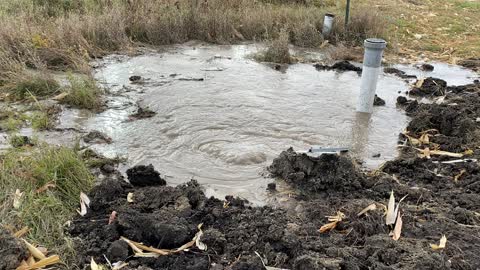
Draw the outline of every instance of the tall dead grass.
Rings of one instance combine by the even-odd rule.
[[[336,43],[342,43],[349,46],[355,46],[362,45],[364,39],[372,37],[385,37],[386,25],[386,20],[378,13],[369,9],[364,7],[364,8],[357,10],[352,15],[346,28],[345,25],[345,16],[336,16],[333,28],[331,34],[331,39]]]
[[[288,64],[292,63],[294,60],[291,56],[289,49],[289,34],[284,28],[279,34],[278,38],[271,41],[268,45],[265,51],[257,55],[256,58],[258,61],[265,62]]]
[[[23,68],[65,70],[89,72],[88,60],[94,57],[124,49],[137,42],[155,45],[179,43],[194,39],[217,43],[232,43],[245,40],[271,40],[277,38],[282,28],[289,32],[289,42],[299,46],[316,47],[323,41],[319,31],[322,27],[324,11],[316,5],[301,3],[272,4],[251,0],[116,0],[87,0],[83,1],[43,0],[19,0],[6,2],[0,10],[0,78],[10,72],[16,73]],[[333,32],[333,41],[348,44],[357,44],[367,36],[377,35],[380,24],[377,16],[371,16],[366,13],[359,16],[353,16],[350,26],[346,32],[339,17]],[[72,4],[77,1],[82,4]]]

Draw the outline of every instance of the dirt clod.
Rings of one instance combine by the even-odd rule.
[[[129,115],[129,120],[143,119],[150,118],[156,115],[156,112],[153,111],[147,108],[138,107],[137,112],[133,114]]]
[[[142,78],[143,77],[136,75],[132,75],[134,76],[130,76],[129,79],[131,82],[137,82],[141,80]]]
[[[403,71],[396,68],[389,67],[385,67],[384,70],[384,72],[388,74],[392,74],[404,79],[414,79],[418,77],[415,75],[410,75]]]
[[[11,234],[5,230],[1,226],[0,229],[0,270],[7,270],[16,269],[20,264],[22,260],[26,260],[28,257],[26,246],[19,240],[21,239],[16,238]]]
[[[87,134],[82,137],[84,138],[82,138],[85,143],[105,143],[109,144],[112,143],[112,139],[109,136],[102,132],[98,131],[92,131]]]
[[[269,169],[273,177],[280,177],[295,186],[308,193],[329,190],[341,191],[354,190],[362,187],[362,182],[364,177],[349,158],[333,154],[324,154],[318,157],[314,157],[303,154],[296,153],[292,148],[282,152],[279,157],[275,158]]]
[[[426,71],[432,71],[434,70],[434,66],[433,65],[424,63],[423,65],[422,63],[419,67],[421,70]]]
[[[376,106],[385,106],[386,102],[385,104],[385,100],[384,100],[376,95],[375,94],[374,103],[373,105]]]
[[[320,64],[318,63],[313,66],[318,70],[327,70],[346,71],[355,71],[360,74],[362,70],[362,68],[356,66],[347,61],[343,60],[345,61],[341,61],[337,62],[331,66]]]
[[[129,253],[129,247],[127,243],[125,241],[121,240],[117,240],[110,244],[108,248],[106,255],[109,260],[114,262],[121,261],[128,257]]]
[[[415,96],[441,96],[445,95],[446,91],[447,84],[444,80],[436,78],[429,77],[422,80],[424,81],[422,82],[417,81],[416,85],[421,83],[421,85],[413,87],[409,94]]]
[[[274,183],[269,183],[267,186],[267,190],[271,191],[275,191],[276,189],[276,183],[272,182]]]
[[[408,101],[408,99],[404,96],[398,96],[397,99],[397,104],[401,105],[405,105]]]
[[[152,166],[151,164],[147,166],[143,165],[139,165],[129,169],[126,172],[129,181],[132,185],[137,186],[143,186],[162,185],[166,185],[166,181],[160,177],[160,173],[154,170],[153,164]]]
[[[458,64],[464,67],[471,69],[475,71],[480,71],[480,58],[469,58],[471,59],[467,59],[459,61]]]

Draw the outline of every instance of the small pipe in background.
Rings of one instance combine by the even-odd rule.
[[[327,13],[326,15],[325,13],[323,25],[322,34],[324,38],[329,36],[331,31],[333,27],[335,15],[330,13]]]

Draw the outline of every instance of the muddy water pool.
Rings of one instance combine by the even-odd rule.
[[[364,167],[373,168],[397,155],[396,147],[398,135],[405,127],[408,120],[402,110],[396,108],[396,97],[408,89],[408,83],[392,75],[380,74],[377,94],[386,101],[386,106],[376,107],[371,117],[356,114],[355,107],[360,85],[360,76],[355,72],[318,71],[310,64],[294,64],[279,72],[271,66],[253,61],[249,56],[259,48],[253,45],[215,46],[198,44],[169,47],[159,52],[150,52],[132,57],[113,55],[98,61],[95,76],[110,92],[107,99],[108,109],[99,115],[77,110],[65,110],[60,118],[59,128],[71,128],[102,131],[113,139],[112,144],[95,144],[92,148],[107,156],[123,156],[129,158],[122,170],[134,165],[151,163],[165,176],[168,184],[179,184],[195,178],[206,187],[207,194],[222,197],[227,194],[235,194],[257,203],[263,203],[268,195],[265,189],[271,179],[265,178],[265,167],[283,150],[292,147],[296,150],[306,150],[313,145],[328,147],[348,147],[356,157],[364,161]],[[463,69],[436,62],[435,76],[445,79],[451,84],[470,83],[474,75]],[[129,115],[137,111],[138,105],[157,112],[153,118],[129,121]],[[76,135],[48,133],[43,136],[48,141],[60,142]],[[397,65],[396,67],[419,76],[428,75],[410,66]],[[131,75],[141,76],[141,82],[133,83],[128,80]]]

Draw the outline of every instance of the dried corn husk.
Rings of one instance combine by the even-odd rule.
[[[22,265],[17,268],[16,270],[27,270],[43,268],[47,266],[55,264],[60,262],[60,259],[58,255],[53,255],[49,257],[41,260],[31,265],[26,266]]]
[[[129,194],[128,192],[127,199],[128,204],[129,203],[133,203],[134,201],[133,197],[134,195],[134,194],[130,192]]]
[[[447,239],[445,235],[444,234],[440,240],[440,241],[439,245],[434,244],[430,244],[431,248],[434,250],[444,249],[446,247]]]
[[[377,209],[377,207],[375,203],[373,203],[371,204],[365,208],[360,212],[356,215],[359,217],[365,214],[369,211],[372,211]]]
[[[46,257],[41,251],[31,244],[25,240],[23,240],[28,249],[32,256],[36,258],[37,259],[41,260],[46,258]]]
[[[395,223],[396,216],[395,213],[395,202],[394,193],[392,190],[391,193],[389,201],[387,208],[386,221],[386,225],[391,225]]]
[[[14,196],[13,205],[14,209],[19,209],[21,205],[22,195],[23,197],[24,192],[22,192],[18,189],[17,188],[14,194]]]
[[[396,241],[400,238],[401,234],[401,232],[403,224],[400,212],[399,210],[398,213],[397,218],[393,232],[392,239]]]

